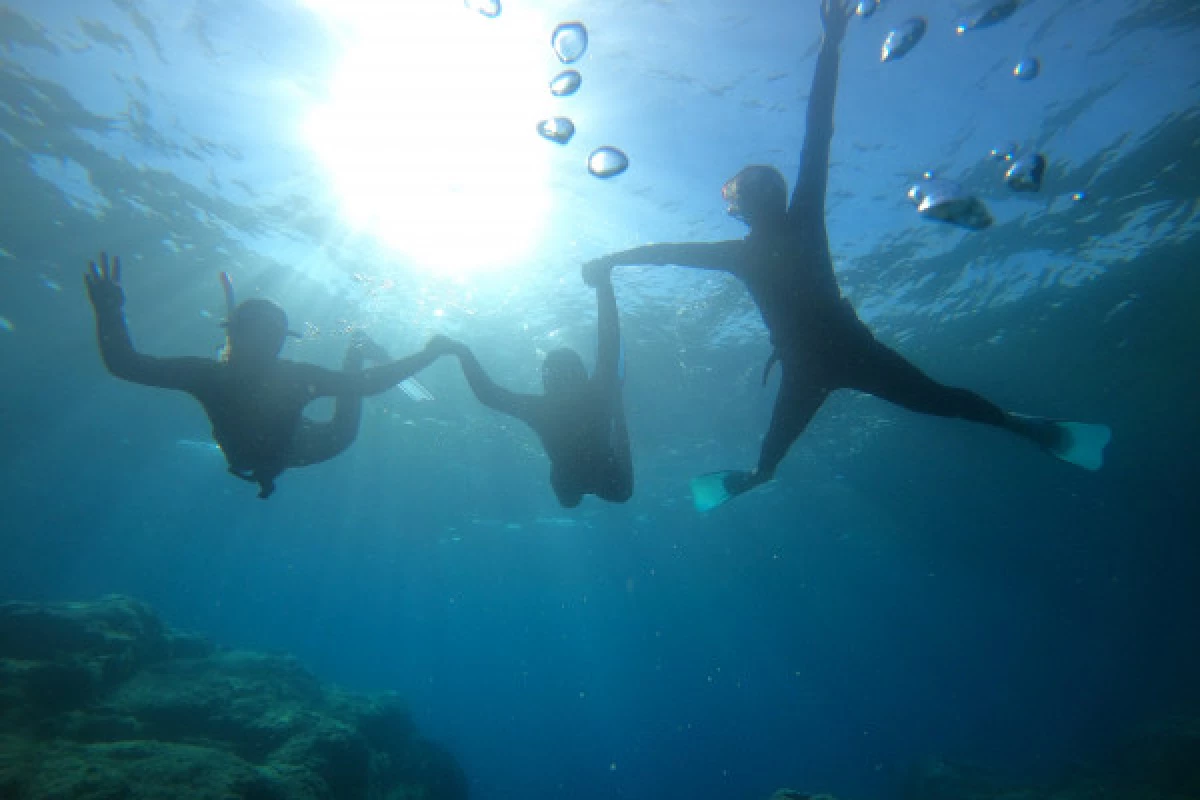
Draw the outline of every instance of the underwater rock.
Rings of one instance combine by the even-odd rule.
[[[136,672],[171,656],[172,639],[160,621],[147,606],[129,598],[112,595],[94,603],[70,603],[48,606],[20,603],[0,603],[0,726],[9,715],[34,716],[68,710],[83,705]]]
[[[1044,783],[1024,782],[1010,774],[1003,774],[981,766],[929,758],[912,765],[903,783],[901,797],[905,800],[1087,800],[1091,798],[1120,798],[1124,800],[1171,800],[1200,797],[1200,718],[1177,717],[1135,730],[1113,749],[1092,763],[1073,761],[1063,767],[1062,774],[1044,779]]]
[[[465,774],[446,750],[422,738],[395,694],[364,696],[325,687],[292,657],[219,649],[199,637],[169,630],[147,606],[125,597],[110,597],[93,603],[0,605],[0,797],[6,799],[169,797],[177,800],[243,798],[263,800],[327,800],[414,797],[430,800],[464,800],[467,795]]]
[[[0,797],[13,800],[20,798],[90,800],[129,798],[174,797],[180,800],[224,800],[228,798],[246,798],[252,800],[315,800],[324,795],[311,791],[295,791],[284,782],[216,748],[178,743],[135,741],[92,744],[80,744],[59,740],[33,744],[25,740],[0,736],[0,753],[17,754],[16,763],[8,763],[0,755]]]
[[[1129,783],[1159,792],[1163,797],[1200,798],[1200,718],[1173,717],[1138,728],[1115,756],[1108,760],[1117,774],[1131,777]]]

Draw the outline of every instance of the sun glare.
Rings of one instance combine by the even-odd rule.
[[[547,104],[547,36],[535,23],[509,17],[489,19],[452,0],[304,0],[349,36],[344,56],[330,84],[328,102],[313,109],[306,123],[305,137],[327,169],[348,222],[408,256],[419,268],[455,276],[517,264],[528,254],[543,228],[549,206],[547,142],[536,135],[535,126]]]

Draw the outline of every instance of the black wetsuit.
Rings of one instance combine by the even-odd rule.
[[[570,508],[578,506],[584,494],[593,494],[607,501],[623,503],[631,497],[633,489],[633,471],[629,440],[622,400],[620,368],[620,335],[616,301],[611,283],[605,280],[597,289],[598,315],[598,342],[595,371],[576,392],[539,395],[516,393],[498,386],[485,372],[472,352],[461,344],[457,351],[467,380],[478,400],[488,407],[519,419],[531,427],[539,438],[552,465],[551,484],[561,505]]]
[[[438,354],[425,352],[370,369],[361,369],[362,355],[348,351],[342,372],[276,358],[263,368],[247,369],[235,363],[200,357],[156,358],[135,351],[119,302],[100,302],[95,305],[98,341],[105,365],[115,377],[148,386],[186,391],[201,403],[212,425],[213,438],[222,449],[232,474],[260,485],[260,498],[267,498],[275,489],[275,480],[286,468],[309,465],[332,458],[349,446],[357,433],[363,396],[381,393],[432,363]],[[303,409],[317,397],[337,397],[334,417],[325,424],[304,417]]]
[[[975,392],[941,385],[874,337],[842,294],[835,277],[826,230],[824,209],[838,67],[839,42],[826,38],[819,51],[807,113],[805,142],[798,177],[785,215],[774,225],[756,225],[744,239],[710,243],[667,243],[644,246],[606,256],[584,267],[590,283],[598,270],[621,265],[658,264],[727,271],[738,277],[748,288],[768,329],[774,350],[770,364],[777,359],[782,369],[782,381],[754,476],[745,476],[741,486],[730,486],[736,492],[768,479],[830,392],[844,387],[869,393],[915,411],[1015,429],[1005,412]]]

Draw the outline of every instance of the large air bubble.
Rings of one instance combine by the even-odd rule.
[[[585,54],[588,44],[588,34],[583,24],[579,22],[560,23],[553,31],[551,42],[553,48],[557,56],[562,63],[567,64],[576,62]]]
[[[923,37],[927,29],[926,19],[919,17],[915,17],[906,21],[888,33],[881,49],[881,62],[893,61],[902,57],[912,50]]]
[[[1013,76],[1022,81],[1030,81],[1035,79],[1040,73],[1040,61],[1035,56],[1021,60],[1013,69]]]
[[[566,144],[573,136],[575,132],[575,126],[569,118],[563,117],[555,117],[542,120],[537,124],[537,131],[543,138],[559,144]]]
[[[609,178],[620,174],[628,168],[629,164],[627,156],[619,149],[609,146],[602,146],[592,152],[588,160],[588,169],[591,174],[600,178]]]

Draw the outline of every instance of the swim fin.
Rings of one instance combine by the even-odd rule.
[[[727,471],[720,471],[705,474],[692,479],[690,485],[695,509],[700,512],[707,512],[725,503],[734,496],[725,488],[725,477],[730,473]]]
[[[690,484],[695,510],[702,512],[707,512],[722,505],[734,497],[757,485],[751,473],[737,470],[726,470],[704,474],[692,479]]]
[[[1092,471],[1099,470],[1103,465],[1103,451],[1111,439],[1111,430],[1107,425],[1054,420],[1014,413],[1009,415],[1021,423],[1017,430],[1038,442],[1047,451],[1061,460]]]
[[[1103,465],[1104,450],[1110,441],[1112,436],[1111,429],[1107,425],[1072,422],[1053,422],[1062,431],[1061,442],[1047,448],[1053,455],[1062,460],[1091,471],[1099,470]]]

